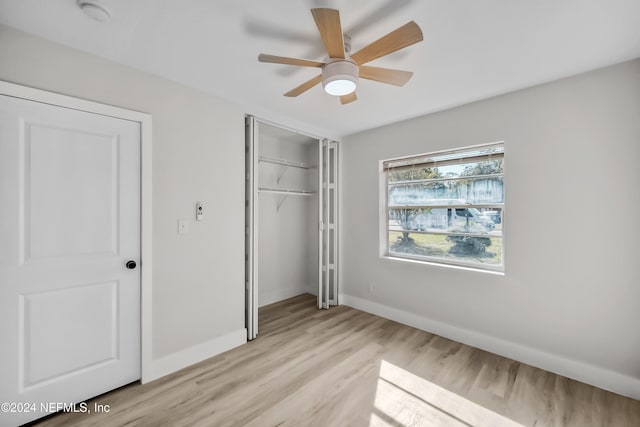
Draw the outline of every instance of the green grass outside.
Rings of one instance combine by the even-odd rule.
[[[390,252],[414,254],[418,255],[454,259],[469,262],[475,262],[484,264],[499,265],[502,263],[502,238],[498,237],[490,237],[491,241],[491,245],[486,248],[486,252],[481,256],[474,255],[464,256],[450,253],[449,250],[455,244],[446,239],[447,235],[413,233],[409,233],[409,237],[414,241],[410,244],[400,244],[400,239],[403,233],[396,231],[389,231],[389,244]]]

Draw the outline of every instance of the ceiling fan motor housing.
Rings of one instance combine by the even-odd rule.
[[[327,63],[322,69],[322,85],[326,92],[335,96],[342,96],[353,92],[356,88],[359,75],[359,69],[357,64],[351,60],[343,59],[336,59]]]

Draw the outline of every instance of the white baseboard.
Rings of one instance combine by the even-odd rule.
[[[175,353],[170,354],[157,359],[152,360],[147,374],[141,382],[146,383],[154,380],[199,362],[241,345],[247,343],[247,330],[244,328],[200,344]]]
[[[291,287],[282,289],[278,289],[273,291],[261,293],[259,295],[259,307],[265,306],[274,303],[303,294],[308,293],[308,288],[305,286],[299,286],[295,287]]]
[[[636,399],[640,399],[640,379],[624,375],[620,373],[560,356],[544,352],[536,349],[470,330],[461,328],[430,319],[422,316],[361,298],[340,293],[340,304],[348,306],[432,333],[502,356],[604,389]]]

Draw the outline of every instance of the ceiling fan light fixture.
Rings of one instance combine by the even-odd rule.
[[[355,91],[357,86],[359,71],[357,64],[351,61],[342,59],[330,62],[325,65],[322,70],[322,84],[326,93],[333,96],[343,96],[351,93]]]
[[[339,10],[328,8],[315,8],[311,11],[329,59],[325,62],[263,54],[258,55],[258,61],[270,63],[309,67],[317,69],[322,68],[323,72],[283,94],[287,97],[296,97],[321,83],[327,94],[338,97],[342,105],[356,101],[358,98],[355,92],[360,78],[396,86],[402,86],[406,84],[413,74],[412,72],[364,65],[369,62],[410,46],[423,40],[423,35],[421,29],[415,22],[411,21],[351,54],[351,38],[343,33]]]

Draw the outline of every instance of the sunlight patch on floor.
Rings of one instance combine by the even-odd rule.
[[[377,385],[374,406],[370,419],[370,426],[489,426],[522,427],[520,424],[462,397],[388,362],[383,360],[381,363]]]

